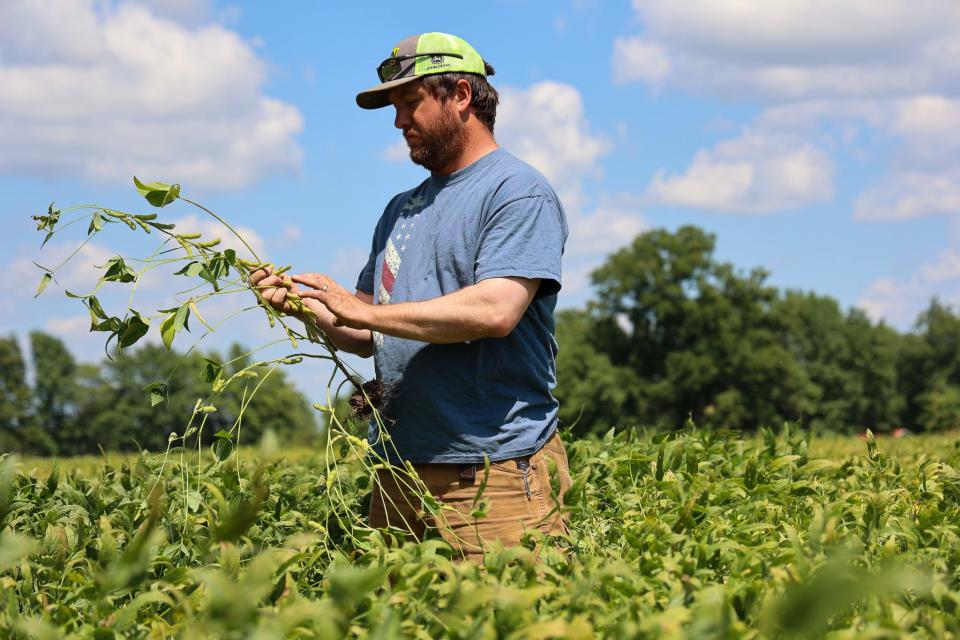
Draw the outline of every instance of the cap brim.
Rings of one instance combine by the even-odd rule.
[[[409,76],[382,83],[376,86],[358,93],[356,97],[356,102],[361,108],[368,109],[376,109],[385,107],[391,105],[388,96],[389,92],[395,88],[414,81],[422,79],[422,76]]]

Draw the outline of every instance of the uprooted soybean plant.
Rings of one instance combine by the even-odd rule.
[[[232,427],[204,434],[219,392],[241,384],[246,407],[269,372],[307,358],[325,358],[362,394],[363,384],[317,332],[296,326],[256,299],[246,277],[262,263],[251,247],[249,261],[211,239],[181,233],[152,214],[133,214],[97,207],[60,211],[52,207],[37,221],[46,238],[88,220],[87,239],[107,229],[161,236],[158,249],[144,260],[116,257],[103,266],[104,275],[91,292],[68,292],[90,311],[92,331],[104,332],[110,353],[130,347],[156,326],[168,348],[193,320],[207,331],[203,306],[226,294],[250,298],[242,312],[263,313],[290,344],[290,353],[225,374],[224,363],[211,362],[206,373],[211,393],[200,399],[164,452],[144,452],[88,473],[55,465],[43,474],[9,456],[0,464],[0,636],[22,638],[338,638],[342,637],[477,638],[618,638],[811,637],[944,637],[960,633],[960,511],[960,454],[949,436],[922,437],[887,454],[891,442],[813,441],[797,430],[745,439],[735,433],[695,429],[656,434],[627,429],[569,446],[574,485],[564,496],[571,532],[546,544],[534,533],[523,548],[492,546],[481,565],[456,561],[456,550],[440,539],[405,544],[397,532],[372,530],[365,525],[365,506],[375,468],[391,468],[413,483],[416,475],[377,458],[331,411],[339,387],[328,388],[318,408],[329,415],[329,433],[322,450],[265,455],[242,444],[242,411]],[[153,311],[135,310],[133,293],[147,271],[174,268],[188,285],[175,306]],[[96,294],[104,282],[130,286],[129,304],[118,314],[106,309]],[[152,205],[162,207],[184,199],[177,186],[136,183]],[[161,407],[174,371],[144,390],[144,401]],[[44,269],[39,292],[55,281],[62,264]],[[440,508],[424,494],[425,508]]]

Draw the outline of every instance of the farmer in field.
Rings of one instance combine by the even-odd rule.
[[[464,39],[441,33],[427,33],[403,39],[377,69],[381,83],[356,95],[357,104],[366,110],[392,106],[413,160],[431,173],[421,184],[390,199],[374,231],[371,252],[352,294],[324,273],[297,274],[286,284],[265,269],[253,274],[253,283],[269,287],[261,292],[277,309],[292,312],[285,300],[288,288],[302,297],[316,315],[316,324],[338,348],[375,359],[377,378],[388,391],[382,413],[390,439],[385,442],[374,423],[369,436],[375,450],[394,461],[409,460],[433,496],[448,507],[441,520],[423,511],[422,501],[389,472],[380,470],[370,509],[370,525],[404,527],[420,538],[431,525],[466,554],[477,554],[493,539],[513,546],[530,529],[556,533],[565,530],[557,502],[570,483],[565,450],[556,433],[558,404],[552,393],[556,379],[553,313],[561,283],[561,257],[568,230],[563,211],[555,192],[539,172],[498,147],[493,134],[498,95],[487,79],[494,71]],[[484,456],[492,462],[483,495],[490,506],[485,516],[477,517],[475,498],[484,476]]]

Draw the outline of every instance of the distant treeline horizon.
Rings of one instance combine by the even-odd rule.
[[[605,432],[609,427],[675,429],[688,425],[749,431],[790,422],[815,431],[858,432],[866,428],[882,433],[901,426],[914,432],[960,428],[960,314],[935,298],[919,316],[912,331],[900,332],[854,308],[844,311],[834,297],[769,287],[765,269],[745,271],[714,259],[715,236],[689,225],[674,232],[656,230],[637,236],[631,244],[613,254],[591,275],[595,293],[583,308],[559,311],[556,316],[558,385],[561,427],[580,435]],[[60,338],[40,330],[28,334],[34,382],[29,384],[24,352],[15,336],[0,338],[0,450],[45,455],[77,455],[108,450],[165,449],[171,432],[182,432],[198,400],[209,394],[208,367],[222,365],[228,375],[249,364],[243,346],[233,345],[224,358],[213,352],[184,355],[150,344],[97,364],[78,363]],[[243,415],[241,444],[255,442],[270,430],[286,442],[310,442],[318,436],[316,414],[306,397],[288,381],[281,368],[272,372]],[[207,436],[233,426],[243,400],[243,387],[234,384],[215,400],[217,411],[207,417]],[[145,386],[167,379],[166,400],[153,407]]]

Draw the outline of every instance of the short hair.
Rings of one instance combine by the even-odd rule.
[[[472,94],[471,105],[477,118],[493,133],[499,99],[499,94],[483,75],[468,73],[450,72],[425,76],[422,83],[433,96],[443,101],[453,94],[459,81],[464,80],[470,84]],[[492,76],[496,72],[490,63],[484,62],[486,76]]]

